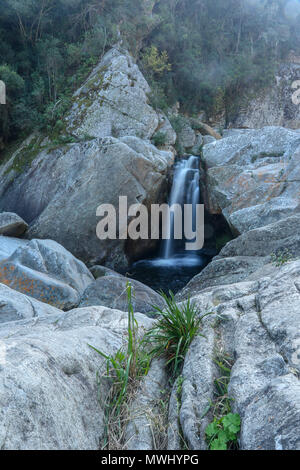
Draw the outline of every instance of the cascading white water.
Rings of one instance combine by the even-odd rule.
[[[171,217],[166,232],[170,231],[171,237],[161,243],[160,257],[144,260],[140,260],[133,265],[132,277],[148,285],[159,292],[162,288],[165,292],[173,291],[174,293],[185,286],[189,281],[205,267],[212,258],[203,251],[195,252],[186,250],[186,240],[175,236],[176,218],[171,210]],[[191,220],[183,220],[180,222],[186,222],[189,228],[192,222],[194,233],[196,229],[196,205],[200,203],[200,161],[199,157],[191,156],[186,160],[182,160],[175,165],[173,183],[169,200],[169,206],[177,204],[182,207],[186,204],[192,204],[195,210]],[[182,211],[183,217],[185,216],[183,209]]]
[[[187,160],[183,160],[178,163],[175,168],[172,188],[169,202],[169,206],[176,204],[180,205],[183,209],[185,203],[193,206],[193,220],[191,221],[193,225],[193,230],[195,230],[195,223],[196,205],[200,203],[200,191],[199,182],[200,178],[199,157],[192,156]],[[163,242],[163,260],[171,260],[177,255],[181,253],[186,260],[191,259],[196,255],[190,252],[183,254],[183,247],[186,241],[184,238],[182,241],[175,240],[174,231],[175,218],[174,213],[171,213],[170,224],[170,231],[171,237]]]

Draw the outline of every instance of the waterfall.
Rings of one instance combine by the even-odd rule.
[[[196,228],[196,205],[200,203],[200,190],[199,183],[200,177],[199,158],[192,155],[189,159],[178,162],[175,167],[173,182],[169,202],[169,206],[176,204],[180,205],[183,211],[184,204],[191,204],[193,207],[193,220],[189,221],[192,225],[194,231]],[[171,237],[163,242],[162,256],[164,260],[170,260],[175,256],[181,254],[188,259],[196,254],[191,252],[183,254],[186,240],[184,238],[181,240],[176,240],[174,236],[175,218],[173,211],[171,215],[168,228],[170,231]]]
[[[170,290],[175,293],[182,288],[197,274],[206,266],[211,259],[211,256],[206,254],[204,249],[196,252],[186,250],[186,241],[183,236],[178,239],[175,238],[175,225],[176,219],[172,211],[171,216],[166,223],[167,228],[166,232],[170,232],[171,236],[161,242],[160,257],[137,261],[132,268],[131,277],[140,281],[158,291],[163,289],[167,294]],[[200,161],[199,157],[192,156],[185,160],[181,160],[175,165],[173,182],[169,199],[169,206],[176,204],[180,205],[183,210],[184,204],[191,204],[195,210],[189,216],[193,219],[186,222],[193,225],[193,231],[196,231],[196,205],[200,203]],[[182,209],[182,218],[186,215]],[[183,218],[181,222],[185,222]]]

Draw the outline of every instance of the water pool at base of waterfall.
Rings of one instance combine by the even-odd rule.
[[[175,294],[187,285],[190,280],[204,269],[212,259],[213,255],[208,252],[206,254],[202,254],[190,256],[175,255],[172,259],[157,258],[139,261],[132,266],[128,274],[130,278],[137,280],[157,291],[161,290],[168,294],[170,290]]]
[[[184,287],[196,275],[202,271],[216,254],[216,250],[208,250],[206,247],[198,251],[186,251],[186,242],[196,241],[194,240],[187,240],[185,236],[175,237],[175,233],[178,233],[178,223],[182,222],[179,233],[183,234],[182,227],[185,224],[192,229],[192,233],[196,234],[196,225],[203,222],[198,220],[196,208],[200,203],[200,158],[196,156],[191,156],[187,159],[182,159],[177,162],[174,169],[174,173],[173,182],[169,199],[169,207],[178,208],[181,210],[179,218],[175,216],[175,212],[170,212],[170,218],[165,222],[168,229],[169,236],[162,240],[160,248],[161,257],[157,258],[142,260],[135,263],[131,268],[127,274],[131,278],[139,281],[157,291],[163,291],[168,294],[170,290],[175,294]],[[184,208],[188,206],[193,207],[190,215],[186,218]]]

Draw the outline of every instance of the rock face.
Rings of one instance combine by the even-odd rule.
[[[96,215],[97,207],[102,204],[111,204],[117,209],[119,205],[119,196],[128,196],[128,206],[138,203],[148,204],[163,202],[166,185],[166,174],[173,161],[173,155],[169,152],[160,151],[150,144],[135,137],[126,137],[119,139],[109,137],[102,139],[95,139],[88,142],[67,145],[54,150],[44,150],[37,156],[28,170],[13,179],[14,170],[2,177],[6,180],[11,177],[11,184],[0,198],[0,207],[12,209],[30,222],[29,238],[50,238],[57,241],[78,257],[93,264],[107,264],[113,267],[126,267],[128,263],[126,255],[126,241],[112,240],[100,241],[96,235],[97,224],[100,220]]]
[[[196,156],[201,154],[201,150],[204,143],[204,138],[199,132],[196,136],[195,143],[192,149],[192,151],[191,153]]]
[[[106,137],[110,136],[119,137],[131,135],[144,139],[151,139],[158,126],[159,122],[157,113],[148,105],[147,95],[151,90],[139,69],[128,52],[117,47],[108,52],[89,77],[84,85],[75,93],[73,106],[66,119],[67,125],[67,131],[78,136]]]
[[[300,392],[299,375],[300,363],[299,359],[300,303],[299,291],[300,269],[300,260],[287,263],[282,268],[271,265],[268,274],[263,275],[257,280],[246,280],[237,284],[221,285],[204,289],[198,286],[198,293],[191,298],[203,312],[210,311],[213,315],[205,320],[204,332],[206,337],[195,340],[186,359],[183,374],[184,379],[180,410],[178,415],[184,438],[192,449],[200,449],[205,448],[204,430],[208,422],[212,420],[210,405],[214,388],[214,380],[218,375],[214,368],[213,358],[218,354],[229,354],[234,360],[229,386],[229,396],[233,398],[233,411],[240,414],[242,422],[240,441],[240,448],[246,450],[273,449],[288,450],[300,448]]]
[[[154,359],[149,372],[140,385],[137,395],[130,408],[130,420],[125,430],[126,450],[148,450],[165,448],[167,439],[164,427],[166,424],[162,416],[162,403],[166,398],[168,387],[168,374],[165,367],[165,361],[162,359]]]
[[[109,276],[124,277],[119,273],[117,273],[117,272],[103,266],[98,265],[94,265],[90,270],[95,279],[97,279],[103,277]]]
[[[158,114],[159,120],[159,124],[155,134],[159,134],[163,135],[164,139],[164,143],[163,143],[162,147],[167,147],[174,146],[176,142],[177,136],[168,118],[161,112],[159,112]]]
[[[251,90],[249,94],[252,98],[247,97],[239,112],[232,122],[232,126],[239,127],[260,128],[264,126],[280,126],[297,129],[300,127],[300,108],[299,103],[293,101],[293,96],[299,87],[293,88],[292,84],[299,80],[300,74],[300,61],[294,58],[288,63],[281,65],[276,76],[273,84],[266,90],[259,92]]]
[[[84,85],[75,94],[72,108],[66,118],[64,131],[60,137],[62,143],[67,138],[75,142],[70,144],[54,143],[48,138],[32,137],[0,169],[0,210],[15,212],[30,224],[28,238],[44,238],[56,240],[77,257],[90,264],[104,264],[112,268],[125,268],[134,259],[154,248],[155,242],[139,240],[127,245],[126,240],[99,240],[96,235],[97,224],[100,220],[95,213],[100,204],[111,204],[117,209],[119,205],[119,196],[128,196],[128,206],[140,203],[148,206],[166,201],[168,188],[167,179],[168,172],[174,161],[174,153],[170,150],[159,150],[149,142],[159,126],[160,117],[147,103],[148,85],[130,56],[124,51],[114,48],[103,59]],[[174,141],[170,128],[170,143]]]
[[[178,138],[182,147],[187,151],[193,148],[196,142],[196,135],[194,131],[187,121],[183,125],[181,130],[178,135]]]
[[[110,383],[102,380],[99,387],[96,374],[107,371],[105,361],[90,345],[107,354],[114,354],[127,344],[127,278],[97,264],[121,268],[150,248],[150,244],[115,240],[99,241],[96,236],[96,209],[101,204],[119,205],[119,196],[128,196],[128,205],[164,202],[168,171],[173,162],[172,146],[176,137],[167,118],[150,107],[147,101],[148,86],[129,54],[115,47],[103,59],[74,97],[72,108],[65,120],[65,132],[72,135],[74,143],[54,145],[47,139],[30,138],[0,170],[0,210],[15,212],[19,215],[0,214],[0,233],[11,236],[0,236],[0,449],[100,449],[105,431],[105,403]],[[176,296],[179,302],[190,298],[202,314],[210,312],[203,322],[201,334],[195,338],[186,356],[182,373],[171,388],[169,405],[167,401],[169,383],[164,358],[154,360],[128,408],[129,421],[124,428],[124,448],[138,450],[166,449],[179,450],[183,444],[190,450],[206,450],[205,428],[212,421],[217,379],[221,376],[215,360],[227,356],[232,364],[228,390],[232,408],[241,418],[240,448],[246,450],[300,450],[300,137],[299,133],[282,127],[267,127],[260,130],[231,130],[224,133],[224,139],[209,143],[203,147],[203,169],[205,174],[207,206],[212,214],[223,214],[237,237],[226,245],[217,257]],[[147,317],[155,305],[164,306],[162,297],[137,281],[131,281],[134,288],[133,307],[142,333],[153,325],[153,320]],[[190,128],[180,137],[186,149],[194,149],[208,142]],[[156,132],[166,133],[165,151],[159,150],[149,142]],[[18,216],[30,222],[28,237],[43,238],[30,240],[13,238],[27,226]],[[68,250],[95,266],[91,273],[82,262],[75,258]],[[169,410],[166,423],[163,410]]]
[[[128,301],[126,287],[129,280],[132,285],[134,293],[132,300],[132,304],[134,311],[152,315],[150,316],[155,316],[154,306],[160,307],[164,308],[164,302],[161,296],[150,288],[137,281],[119,276],[112,275],[110,276],[104,276],[99,278],[94,282],[88,286],[82,296],[80,307],[84,307],[100,305],[124,311],[127,311],[128,305]]]
[[[29,241],[12,239],[5,237],[0,237],[0,243],[6,251],[7,256],[3,255],[2,260],[0,252],[0,282],[13,289],[60,309],[67,310],[78,306],[82,295],[87,286],[93,282],[93,276],[82,262],[78,260],[70,253],[57,243],[51,240],[35,240]]]
[[[12,289],[1,283],[0,284],[0,324],[25,319],[35,318],[53,314],[59,315],[63,312],[51,306],[36,300],[32,297],[26,296]]]
[[[16,214],[12,213],[2,212],[4,213],[0,213],[0,235],[11,236],[17,237],[20,236],[27,230],[28,226],[24,220]]]
[[[236,234],[241,234],[255,228],[261,227],[298,213],[300,208],[299,201],[299,180],[300,138],[299,133],[279,127],[269,127],[258,130],[231,136],[205,146],[202,151],[207,170],[207,195],[209,210],[213,213],[222,213]]]
[[[219,377],[214,358],[229,356],[233,364],[227,393],[232,399],[232,411],[240,414],[241,420],[240,448],[246,450],[285,450],[300,449],[300,336],[300,216],[298,212],[300,180],[297,174],[298,170],[299,140],[296,133],[280,128],[267,128],[259,131],[235,132],[218,143],[208,145],[204,149],[208,180],[208,196],[214,209],[221,211],[240,235],[225,246],[218,256],[177,295],[178,302],[190,297],[202,313],[211,312],[210,316],[205,319],[203,329],[204,338],[200,337],[195,340],[186,358],[182,376],[182,391],[176,413],[170,408],[170,424],[178,423],[176,433],[169,431],[169,449],[178,447],[180,431],[191,449],[206,449],[205,428],[213,418],[211,403],[214,397],[214,380]],[[282,166],[284,182],[274,182],[274,176]],[[281,198],[280,211],[275,211],[275,203]],[[236,212],[236,204],[241,205],[244,209]],[[170,404],[176,391],[173,387]],[[266,175],[273,175],[267,182]],[[238,184],[241,195],[238,199]],[[250,185],[249,173],[253,181]],[[244,219],[240,214],[244,210]]]
[[[2,450],[41,450],[66,449],[99,450],[105,429],[104,404],[108,383],[102,380],[100,390],[97,385],[96,372],[102,374],[105,370],[104,360],[88,346],[90,345],[108,354],[115,354],[122,345],[127,326],[127,313],[100,307],[74,310],[65,314],[61,312],[43,317],[3,324],[0,329],[0,445]],[[151,327],[151,320],[137,313],[137,320],[141,327],[147,328]]]

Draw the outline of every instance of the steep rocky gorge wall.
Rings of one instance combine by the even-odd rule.
[[[287,128],[298,129],[300,126],[300,110],[299,95],[300,81],[300,58],[291,56],[288,61],[280,65],[273,82],[263,90],[247,90],[244,95],[238,98],[239,102],[233,112],[230,120],[227,124],[232,127],[238,128],[242,127],[259,129],[264,126],[282,126]]]

